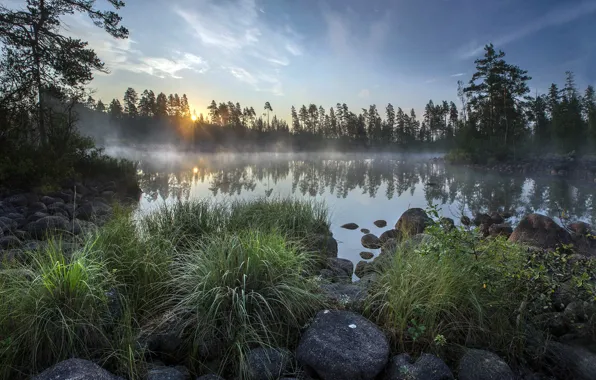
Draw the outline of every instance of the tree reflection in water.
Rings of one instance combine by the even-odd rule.
[[[571,183],[562,178],[545,176],[538,177],[508,176],[489,173],[427,161],[421,162],[408,162],[395,158],[380,157],[372,159],[322,159],[301,157],[297,159],[265,159],[251,156],[222,159],[216,155],[196,161],[158,166],[147,162],[140,162],[142,173],[140,183],[147,201],[170,198],[189,199],[193,183],[207,183],[210,194],[200,194],[200,196],[234,195],[238,196],[246,192],[269,196],[282,180],[291,183],[291,194],[312,197],[327,193],[339,198],[345,198],[353,191],[372,198],[383,196],[390,200],[407,192],[411,195],[416,191],[423,191],[426,201],[460,209],[464,207],[471,212],[508,211],[518,216],[529,212],[540,211],[556,218],[562,210],[573,218],[578,218],[594,223],[596,219],[594,208],[596,186],[591,183]]]

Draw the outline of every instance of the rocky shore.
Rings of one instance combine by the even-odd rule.
[[[362,235],[362,246],[373,250],[380,248],[380,253],[371,260],[372,251],[365,255],[368,259],[354,265],[350,260],[338,258],[338,243],[328,234],[312,240],[313,247],[320,251],[324,264],[319,273],[321,290],[331,307],[320,310],[301,333],[299,344],[294,351],[281,347],[253,347],[247,358],[249,378],[254,380],[279,379],[366,380],[449,380],[566,379],[590,380],[596,378],[596,355],[584,342],[592,338],[587,324],[595,315],[593,307],[570,297],[563,291],[554,294],[554,308],[544,312],[544,325],[553,339],[529,341],[530,349],[542,352],[540,357],[549,359],[550,374],[538,374],[524,366],[512,367],[487,347],[463,347],[454,361],[446,361],[430,353],[424,353],[417,357],[395,352],[390,345],[386,333],[364,316],[364,301],[378,272],[391,258],[392,248],[403,241],[416,246],[433,238],[424,232],[434,221],[421,209],[410,209],[403,213],[395,225],[378,237],[369,233]],[[109,203],[114,197],[111,183],[100,187],[77,186],[76,194],[67,190],[42,196],[25,194],[5,198],[0,204],[0,218],[3,234],[2,241],[5,257],[16,256],[20,247],[41,244],[38,240],[50,231],[73,235],[102,224],[112,211]],[[573,259],[577,262],[592,260],[596,257],[596,242],[593,238],[591,226],[580,222],[561,227],[545,215],[529,214],[514,228],[505,222],[510,217],[496,212],[462,219],[461,224],[481,227],[477,230],[487,238],[506,236],[510,241],[529,246],[533,252],[548,252],[563,244],[573,246],[577,253]],[[146,378],[152,380],[190,380],[189,370],[175,362],[182,343],[166,316],[138,338],[138,344],[146,348],[151,355]],[[59,363],[36,376],[36,380],[96,379],[105,380],[122,380],[91,361],[74,358]],[[454,220],[441,219],[441,228],[454,229]],[[213,374],[200,376],[196,380],[215,380],[224,378]],[[360,226],[350,223],[341,227],[356,230]],[[376,221],[375,225],[386,225],[385,221]],[[360,280],[352,281],[353,272]]]

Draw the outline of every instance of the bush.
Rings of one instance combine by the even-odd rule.
[[[474,159],[470,153],[462,149],[453,149],[446,154],[445,158],[446,162],[453,164],[470,164],[474,163]]]
[[[18,373],[35,373],[62,360],[73,357],[91,358],[94,354],[109,347],[109,339],[106,333],[112,322],[106,293],[114,285],[105,263],[93,254],[91,243],[68,259],[64,255],[59,244],[55,242],[36,252],[27,252],[32,256],[30,264],[18,264],[11,268],[2,270],[0,277],[0,338],[2,342],[0,349],[0,378],[13,378]]]
[[[186,321],[184,331],[191,353],[191,360],[195,367],[208,354],[221,358],[218,370],[234,374],[246,373],[245,359],[249,348],[256,346],[290,346],[297,337],[298,330],[322,303],[314,291],[314,285],[303,278],[302,274],[313,262],[306,254],[301,254],[278,233],[266,233],[245,231],[240,234],[225,234],[219,237],[212,237],[196,244],[177,260],[173,277],[176,297],[178,301],[175,311],[179,318]]]

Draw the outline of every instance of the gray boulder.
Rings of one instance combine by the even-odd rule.
[[[468,349],[460,361],[458,368],[458,375],[460,380],[514,380],[515,376],[510,368],[500,357],[493,353],[488,351],[475,349]]]
[[[273,348],[266,348],[260,347],[251,350],[247,357],[247,363],[249,378],[253,380],[264,380],[277,379],[281,376],[288,365],[289,365],[291,357],[290,353],[285,350]]]
[[[381,373],[388,361],[389,353],[389,342],[381,330],[369,320],[358,314],[352,312],[339,310],[323,310],[318,313],[312,323],[302,336],[296,352],[297,358],[309,375],[315,375],[324,380],[373,380]]]
[[[204,375],[197,378],[196,380],[226,380],[221,377],[217,375],[211,374],[207,374],[209,375]]]
[[[48,234],[63,232],[67,232],[72,230],[72,226],[67,219],[61,216],[46,216],[34,222],[29,223],[27,226],[27,231],[33,238],[40,239],[46,238]]]
[[[91,361],[73,358],[63,361],[48,369],[33,378],[33,380],[123,380],[123,379],[110,373]]]
[[[353,310],[360,310],[363,306],[364,301],[366,297],[366,290],[362,285],[350,283],[349,284],[343,283],[335,283],[331,284],[323,284],[319,286],[328,303],[340,307],[342,307]]]
[[[28,211],[27,209],[29,215],[39,212],[47,213],[47,206],[42,202],[35,202],[28,207]]]
[[[351,261],[347,259],[337,258],[329,258],[327,261],[327,269],[331,270],[334,276],[340,278],[344,277],[349,279],[349,282],[351,282],[352,275],[354,271],[354,265]]]
[[[558,378],[580,380],[592,380],[596,379],[596,355],[584,348],[567,345],[552,341],[548,343],[546,350],[547,359],[552,363],[555,374]]]
[[[309,245],[309,249],[314,252],[318,253],[329,258],[333,258],[337,257],[338,251],[338,246],[337,242],[333,236],[320,234],[322,235],[316,235],[310,240]]]
[[[0,229],[2,229],[4,233],[15,230],[18,228],[18,223],[14,220],[10,218],[7,216],[0,216]]]
[[[22,243],[17,237],[13,236],[3,236],[5,237],[0,237],[0,249],[7,249],[20,248],[22,244]]]
[[[342,228],[350,230],[355,230],[359,228],[359,226],[355,223],[347,223],[341,226],[341,228]]]
[[[51,204],[59,202],[60,203],[64,203],[63,199],[46,196],[44,196],[39,200],[47,206],[51,205]]]
[[[381,228],[385,227],[387,226],[387,222],[384,220],[377,220],[373,222],[376,227]]]
[[[361,243],[363,247],[370,249],[377,249],[381,248],[381,242],[377,236],[369,233],[370,234],[363,235],[361,239]]]
[[[369,260],[373,258],[374,256],[375,255],[371,252],[365,251],[361,252],[360,253],[360,257],[365,260]]]
[[[112,207],[98,200],[94,200],[86,203],[77,208],[75,212],[75,216],[79,219],[88,221],[93,219],[99,217],[110,215],[112,211]]]
[[[184,373],[175,367],[171,367],[159,366],[148,370],[147,375],[147,380],[186,380],[189,375]]]
[[[426,227],[432,223],[432,220],[423,209],[419,208],[411,208],[404,212],[399,219],[395,225],[395,229],[408,236],[412,236],[418,234],[423,233]]]
[[[379,239],[382,244],[392,239],[399,241],[401,240],[401,232],[397,230],[393,229],[383,232],[379,237]]]
[[[373,265],[367,262],[367,261],[362,260],[357,263],[357,264],[354,272],[357,277],[360,278],[364,277],[364,275],[372,271],[373,271]]]
[[[15,207],[23,207],[28,205],[29,201],[28,197],[24,194],[17,194],[19,195],[14,195],[6,199],[6,201]]]
[[[453,380],[454,376],[448,366],[439,358],[433,355],[427,354],[422,354],[416,361],[407,354],[402,354],[392,358],[386,370],[383,380]]]

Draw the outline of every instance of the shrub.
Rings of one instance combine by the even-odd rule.
[[[106,349],[109,345],[109,340],[106,334],[107,329],[112,322],[106,294],[113,284],[106,267],[105,262],[93,255],[92,242],[68,259],[63,254],[59,243],[55,242],[36,252],[28,252],[32,256],[30,264],[18,264],[11,268],[3,270],[0,276],[0,337],[3,343],[0,347],[0,378],[12,378],[18,373],[31,374],[73,356],[88,358],[99,350]]]
[[[239,234],[226,234],[197,243],[177,260],[173,278],[173,284],[178,302],[175,312],[185,323],[184,333],[191,351],[191,361],[195,368],[207,352],[221,359],[219,370],[238,374],[247,372],[244,360],[249,349],[254,346],[279,345],[286,348],[296,338],[299,329],[321,304],[320,298],[314,292],[314,285],[300,276],[311,263],[311,259],[305,254],[298,254],[295,248],[280,234],[245,231]]]
[[[453,149],[446,154],[445,159],[448,163],[455,164],[470,164],[474,162],[472,155],[468,152],[462,149]]]

